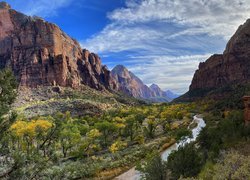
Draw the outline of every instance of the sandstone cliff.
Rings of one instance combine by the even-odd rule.
[[[0,68],[8,67],[12,68],[15,75],[21,86],[34,88],[33,87],[52,85],[77,88],[82,84],[89,86],[96,89],[115,89],[116,86],[110,75],[110,71],[104,66],[102,66],[100,58],[95,54],[81,48],[78,42],[71,38],[60,29],[57,25],[47,22],[40,18],[27,16],[12,9],[4,2],[0,2]]]
[[[224,86],[236,84],[244,84],[250,82],[250,24],[250,20],[247,20],[245,24],[240,26],[228,43],[225,50],[223,54],[219,54],[211,56],[206,62],[200,63],[199,68],[195,73],[192,82],[190,86],[190,92],[196,90],[201,89],[206,90],[219,88]]]

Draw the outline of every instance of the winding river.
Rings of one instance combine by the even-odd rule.
[[[176,143],[171,146],[164,151],[162,152],[161,156],[164,161],[167,161],[167,159],[169,155],[172,151],[176,150],[181,146],[187,144],[196,140],[201,130],[206,126],[205,122],[202,118],[197,115],[193,117],[193,122],[196,122],[197,124],[197,126],[193,129],[192,130],[192,137],[190,138],[186,138],[181,141],[178,143]],[[139,180],[141,175],[139,171],[135,170],[135,167],[134,167],[129,170],[115,178],[113,179],[118,180]]]

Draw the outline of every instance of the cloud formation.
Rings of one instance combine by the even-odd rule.
[[[123,57],[116,63],[122,63],[126,65],[146,83],[157,83],[164,89],[168,88],[179,92],[183,92],[187,90],[192,78],[192,76],[200,61],[204,61],[210,54],[217,53],[221,53],[227,41],[232,35],[240,24],[244,23],[247,18],[250,17],[250,0],[189,0],[185,1],[181,0],[126,0],[126,7],[120,8],[108,13],[107,17],[109,18],[110,22],[100,33],[96,34],[88,40],[81,42],[82,46],[90,49],[90,50],[110,57],[110,62],[115,60],[111,57],[115,54],[116,59],[119,52]],[[181,63],[178,61],[182,59]]]
[[[141,62],[136,61],[138,64],[136,66],[132,65],[128,65],[128,69],[138,75],[147,85],[151,85],[153,82],[157,81],[157,83],[162,89],[166,90],[170,89],[177,93],[181,94],[185,92],[190,84],[190,79],[192,79],[195,67],[197,67],[200,61],[208,58],[211,54],[206,54],[204,55],[182,56],[177,57],[165,56],[145,57],[141,57]]]
[[[235,31],[238,25],[244,22],[249,15],[250,7],[250,0],[185,0],[187,1],[179,0],[147,0],[139,1],[127,0],[127,7],[115,10],[114,12],[110,13],[108,17],[112,20],[122,23],[143,23],[153,21],[172,21],[184,25],[192,25],[192,28],[196,27],[197,32],[209,33],[211,35],[221,35],[227,38]],[[190,32],[193,33],[192,31],[185,31],[186,33]]]
[[[48,17],[57,15],[57,10],[59,10],[61,8],[69,6],[73,1],[74,0],[26,0],[25,2],[21,1],[15,1],[10,4],[14,4],[14,6],[16,5],[21,11],[28,15],[35,15],[43,17]]]

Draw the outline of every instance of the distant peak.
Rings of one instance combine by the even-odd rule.
[[[128,71],[128,70],[125,66],[121,65],[116,65],[112,70],[112,72],[119,73],[124,71]]]
[[[158,88],[160,87],[156,84],[153,84],[149,87],[154,88]]]
[[[1,2],[0,3],[0,9],[11,9],[11,6],[7,3],[3,1]]]
[[[112,69],[128,69],[123,65],[117,65]]]

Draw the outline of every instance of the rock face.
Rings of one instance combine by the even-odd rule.
[[[172,100],[171,98],[167,97],[165,92],[160,89],[158,85],[154,84],[153,84],[149,87],[146,85],[136,76],[125,67],[121,65],[116,65],[118,66],[114,67],[111,73],[114,79],[116,80],[117,84],[118,90],[124,93],[132,96],[138,98],[149,100],[155,102],[168,102]]]
[[[154,94],[150,89],[149,87],[145,85],[142,81],[125,67],[121,65],[117,65],[112,69],[111,73],[113,77],[116,81],[118,85],[118,90],[134,97],[139,98],[147,99],[153,96],[154,96]]]
[[[158,96],[161,97],[165,96],[165,92],[161,90],[159,86],[155,84],[152,84],[150,87],[151,91],[155,92],[154,93],[154,96]]]
[[[100,58],[96,54],[91,53],[87,50],[82,50],[78,42],[67,35],[57,26],[55,24],[49,23],[40,18],[27,16],[12,9],[10,7],[7,3],[1,1],[0,6],[0,68],[11,67],[21,86],[32,87],[54,85],[77,88],[82,84],[84,84],[96,89],[115,89],[116,85],[110,75],[110,71],[104,66],[102,66]]]
[[[190,91],[201,89],[211,89],[239,83],[242,84],[250,82],[250,20],[247,20],[245,24],[240,26],[228,43],[225,50],[223,54],[217,54],[210,57],[206,62],[200,63],[199,68],[195,73],[192,82],[190,86]]]

